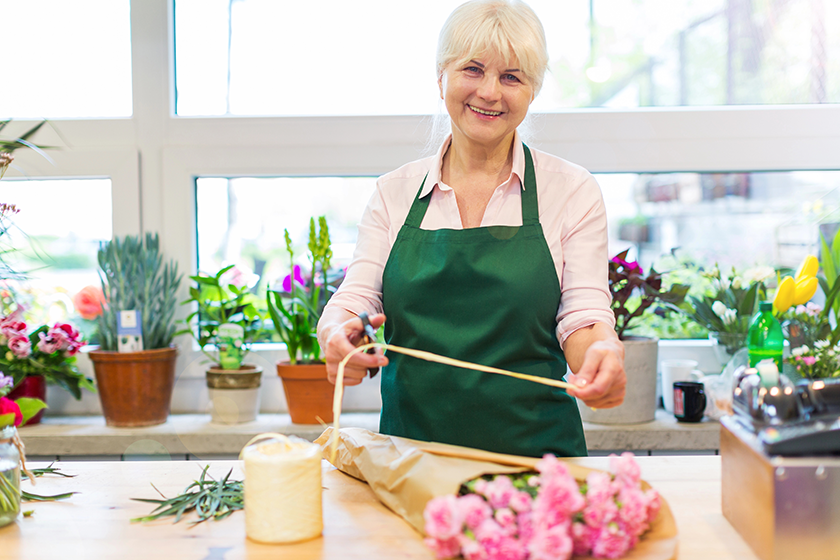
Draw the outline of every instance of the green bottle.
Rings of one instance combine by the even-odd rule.
[[[784,337],[780,323],[773,315],[772,308],[772,302],[760,302],[758,313],[753,317],[749,328],[747,340],[750,367],[755,367],[761,361],[765,359],[773,359],[778,367],[778,372],[782,372],[782,357],[784,346]]]

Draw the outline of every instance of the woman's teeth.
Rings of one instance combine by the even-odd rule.
[[[470,105],[470,109],[480,114],[491,116],[497,116],[501,114],[501,112],[499,111],[486,111]]]

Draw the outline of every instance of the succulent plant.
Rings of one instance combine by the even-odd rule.
[[[175,333],[174,313],[177,306],[176,294],[181,280],[176,263],[172,260],[165,264],[159,249],[159,238],[157,234],[146,233],[144,240],[141,236],[128,236],[101,243],[98,253],[102,290],[107,302],[99,319],[98,326],[101,350],[117,350],[117,313],[122,310],[138,310],[142,327],[143,349],[169,348]]]

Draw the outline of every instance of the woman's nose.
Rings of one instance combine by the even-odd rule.
[[[477,92],[480,97],[485,100],[494,101],[500,98],[500,85],[496,79],[490,76],[485,76],[480,85]]]

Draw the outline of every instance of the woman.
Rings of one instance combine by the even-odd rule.
[[[568,361],[576,388],[568,392],[535,383],[426,362],[394,353],[356,354],[345,367],[345,385],[359,384],[371,368],[383,366],[381,432],[389,434],[474,447],[505,453],[535,456],[550,452],[562,456],[587,455],[575,396],[593,408],[619,406],[624,396],[623,348],[615,333],[607,280],[606,220],[600,190],[591,175],[576,165],[524,146],[516,133],[540,87],[548,61],[542,25],[524,2],[479,0],[463,4],[452,13],[441,32],[437,56],[439,91],[451,119],[452,132],[435,156],[411,163],[381,177],[360,225],[356,252],[343,283],[321,316],[318,335],[325,352],[330,380],[334,382],[338,364],[361,340],[362,323],[355,315],[368,311],[374,328],[384,324],[386,342],[517,372],[559,379],[565,375]]]

